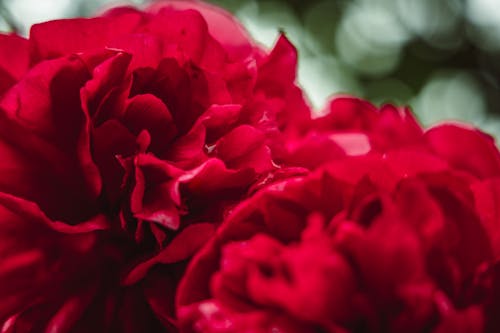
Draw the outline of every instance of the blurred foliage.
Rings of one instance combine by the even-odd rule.
[[[220,5],[235,14],[254,37],[265,46],[271,47],[280,31],[284,31],[299,50],[299,81],[306,91],[311,103],[319,114],[327,98],[332,94],[351,94],[366,98],[377,104],[388,102],[411,105],[422,122],[427,125],[443,119],[455,119],[473,123],[500,137],[500,0],[254,0],[211,0],[215,4]],[[100,8],[113,5],[117,1],[95,0],[3,0],[0,12],[7,20],[0,24],[2,30],[19,25],[21,33],[27,33],[28,27],[34,22],[60,17],[85,16],[91,15]],[[138,4],[148,1],[134,0],[127,3]]]

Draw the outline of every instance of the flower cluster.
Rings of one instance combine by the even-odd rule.
[[[327,134],[332,148],[319,149],[332,158],[306,176],[294,177],[267,187],[239,205],[210,241],[195,257],[187,269],[178,292],[179,315],[185,332],[419,332],[495,332],[499,331],[500,251],[500,213],[500,154],[489,137],[477,131],[449,124],[434,127],[409,139],[410,132],[396,133],[410,119],[390,106],[372,114],[371,108],[363,110],[377,119],[373,124],[368,116],[356,119],[368,122],[373,130],[358,132],[357,124],[351,130]],[[359,138],[339,148],[337,138],[361,136],[370,151],[353,156],[347,148],[359,149]],[[389,146],[368,145],[375,138],[385,137],[389,133],[395,134]],[[381,125],[385,117],[393,118],[395,127]],[[305,143],[317,148],[320,141],[308,138]],[[351,106],[366,103],[350,99]],[[404,144],[406,138],[412,144]]]
[[[114,8],[95,18],[51,21],[33,26],[28,39],[13,35],[0,35],[0,328],[4,333],[71,332],[425,332],[498,332],[500,325],[500,153],[491,136],[464,125],[444,124],[423,130],[408,109],[386,105],[379,108],[357,98],[341,96],[331,100],[320,118],[314,118],[296,82],[297,53],[283,34],[269,52],[253,42],[242,27],[228,13],[204,3],[178,0],[156,3],[143,10],[127,7]]]

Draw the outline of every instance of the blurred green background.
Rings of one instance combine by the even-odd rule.
[[[260,0],[213,0],[212,2],[229,10],[239,18],[256,40],[270,48],[280,31],[284,31],[299,49],[299,80],[316,112],[320,114],[325,101],[333,94],[350,94],[366,98],[377,104],[388,102],[410,105],[425,126],[449,119],[469,122],[500,138],[500,0]],[[149,2],[139,0],[124,2],[100,0],[0,0],[0,31],[16,30],[27,35],[30,24],[60,17],[89,16],[109,6],[126,3],[140,5]]]

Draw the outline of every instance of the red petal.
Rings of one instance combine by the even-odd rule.
[[[16,80],[8,73],[2,68],[0,68],[0,96],[16,83]]]
[[[426,152],[422,152],[417,150],[405,149],[395,150],[386,153],[384,159],[394,172],[401,177],[413,176],[422,173],[434,173],[446,171],[450,169],[448,163],[440,158]]]
[[[194,10],[176,10],[168,6],[160,9],[143,28],[149,33],[160,37],[165,46],[171,44],[174,48],[174,54],[165,54],[165,56],[175,57],[177,52],[179,52],[190,60],[199,63],[203,55],[208,37],[208,29],[207,24],[202,15],[198,12]]]
[[[211,146],[213,142],[221,136],[227,133],[238,119],[241,109],[241,105],[222,105],[214,104],[206,112],[201,115],[188,133],[178,139],[169,147],[167,152],[162,157],[172,162],[179,167],[186,169],[191,169],[197,167],[207,159],[207,155],[211,156],[215,145]]]
[[[470,186],[466,179],[461,179],[457,176],[446,174],[432,174],[419,176],[426,184],[435,201],[439,204],[447,222],[446,232],[442,235],[441,245],[451,256],[455,257],[456,264],[460,269],[457,273],[456,268],[454,274],[460,276],[471,276],[478,268],[483,263],[493,259],[493,250],[488,231],[482,224],[480,218],[474,208],[473,203],[473,194],[471,193]],[[439,262],[434,268],[434,274],[441,275],[446,271]],[[444,282],[444,286],[440,286],[445,290],[455,287],[453,284]],[[456,285],[457,290],[462,286]]]
[[[244,189],[254,180],[255,174],[251,169],[237,170],[228,169],[220,159],[209,159],[199,167],[190,171],[185,173],[179,180],[180,183],[184,184],[191,193],[195,193],[200,196],[209,195],[225,189],[237,188]]]
[[[327,107],[327,114],[323,117],[319,118],[314,121],[314,127],[320,130],[330,131],[331,130],[344,130],[353,131],[351,130],[365,131],[369,130],[377,119],[377,109],[370,103],[361,99],[345,96],[347,97],[336,97],[330,101]]]
[[[379,117],[369,133],[373,144],[375,148],[383,151],[400,147],[407,147],[418,143],[422,140],[423,131],[408,109],[398,109],[391,105],[384,105],[379,112]]]
[[[398,186],[394,194],[396,205],[406,223],[415,228],[415,229],[421,237],[422,243],[426,246],[425,251],[434,246],[439,246],[442,241],[441,237],[446,231],[446,224],[445,217],[440,206],[431,195],[423,183],[413,180],[403,180]],[[415,205],[416,201],[420,204]]]
[[[147,301],[154,313],[162,322],[165,327],[169,327],[176,326],[175,311],[174,302],[173,302],[176,290],[177,282],[174,271],[167,264],[158,269],[153,270],[155,271],[150,271],[145,278],[144,285],[144,293]]]
[[[89,119],[80,106],[79,90],[88,78],[88,72],[81,61],[73,57],[44,62],[34,68],[0,100],[0,107],[4,118],[1,123],[4,128],[2,132],[5,156],[10,156],[10,160],[6,158],[2,159],[3,168],[11,175],[17,174],[15,183],[5,172],[0,182],[8,186],[11,192],[42,204],[50,215],[56,214],[59,218],[76,219],[89,217],[93,212],[94,200],[101,192],[101,181],[98,169],[93,162],[90,153],[89,128]],[[41,184],[45,182],[57,182],[58,186]],[[53,193],[50,195],[45,194],[49,189]],[[90,214],[85,217],[79,214]],[[14,164],[19,167],[11,168]],[[34,176],[38,170],[38,176]]]
[[[80,52],[105,48],[111,40],[118,36],[129,33],[137,27],[141,19],[141,15],[135,12],[113,17],[103,17],[88,19],[72,19],[58,20],[32,25],[30,32],[31,62],[36,63],[44,59],[49,59]]]
[[[279,38],[270,54],[264,59],[262,65],[259,65],[258,70],[257,88],[260,88],[280,94],[283,94],[283,89],[288,89],[295,80],[297,67],[297,51],[287,38],[282,34]]]
[[[424,136],[428,146],[434,153],[447,161],[453,166],[457,168],[468,172],[480,178],[492,177],[500,175],[500,152],[491,139],[479,131],[455,125],[449,125],[447,124],[434,127],[426,132]]]
[[[157,264],[169,264],[178,262],[186,259],[192,256],[212,235],[215,227],[209,223],[198,223],[189,226],[184,229],[160,252],[150,259],[134,267],[132,271],[128,273],[123,282],[124,285],[134,284],[144,277],[153,266]]]
[[[104,193],[110,201],[110,203],[115,203],[120,196],[123,179],[125,171],[116,156],[123,156],[127,157],[137,152],[138,149],[135,136],[126,129],[124,125],[117,120],[108,120],[92,131],[93,155],[95,162],[98,167],[102,177]]]
[[[35,300],[56,299],[63,297],[65,292],[80,287],[86,283],[79,274],[83,266],[90,270],[100,264],[92,254],[97,235],[93,234],[94,226],[82,227],[62,227],[69,232],[62,233],[58,231],[59,227],[47,218],[35,204],[4,194],[0,194],[0,256],[2,260],[0,267],[0,318],[4,319],[28,308],[33,305]]]
[[[214,73],[219,73],[223,72],[225,66],[228,59],[225,51],[221,44],[215,40],[212,36],[208,36],[206,42],[205,48],[203,53],[202,58],[199,63],[200,67],[208,70]]]
[[[228,104],[220,105],[216,104],[211,106],[204,114],[200,116],[199,121],[202,122],[209,132],[207,142],[214,142],[213,138],[218,136],[217,133],[223,133],[228,131],[236,122],[241,112],[242,106],[238,104]]]
[[[150,7],[150,11],[154,12],[166,5],[181,10],[194,9],[202,14],[208,25],[209,33],[224,47],[232,61],[244,59],[250,55],[253,51],[253,47],[251,43],[251,39],[248,34],[244,29],[234,18],[231,14],[216,7],[206,3],[191,1],[175,1],[161,2]]]
[[[490,179],[478,182],[472,185],[472,190],[474,194],[476,209],[483,225],[487,232],[494,251],[495,258],[500,258],[500,178],[496,178],[494,179]]]
[[[221,244],[217,237],[214,237],[198,250],[190,262],[179,284],[176,295],[176,308],[178,309],[182,306],[205,300],[211,297],[211,294],[209,288],[209,282],[212,275],[218,269],[220,261],[220,248]]]
[[[131,60],[131,55],[124,53],[117,53],[96,66],[92,72],[92,79],[86,82],[85,86],[80,90],[81,101],[83,109],[92,117],[97,117],[100,115],[96,115],[98,108],[102,103],[106,95],[110,93],[111,89],[122,84],[127,73],[127,69]]]
[[[284,159],[285,163],[289,165],[300,166],[310,169],[314,169],[327,162],[336,159],[344,157],[345,153],[343,149],[326,135],[316,135],[312,134],[303,139],[295,141],[289,140],[287,144],[288,151]]]
[[[249,125],[240,125],[223,137],[216,143],[215,150],[216,156],[223,160],[229,168],[235,169],[252,168],[259,173],[272,169],[272,165],[270,149],[266,144],[266,138],[262,132]]]
[[[116,49],[122,50],[132,56],[130,67],[131,70],[143,67],[148,67],[155,68],[164,56],[164,43],[162,39],[156,36],[143,33],[130,33],[130,34],[118,36],[109,42],[109,47]]]
[[[26,39],[16,35],[10,35],[0,34],[0,71],[4,71],[12,78],[13,82],[19,81],[28,69],[29,63],[29,43]]]
[[[141,95],[137,95],[128,100],[126,110],[122,121],[133,134],[138,135],[143,130],[147,130],[151,137],[151,141],[149,149],[157,155],[162,156],[163,152],[167,150],[171,141],[178,133],[171,114],[166,105],[158,98],[150,94],[145,94]]]
[[[157,223],[169,229],[176,230],[179,226],[180,220],[177,205],[180,205],[180,200],[176,180],[182,173],[182,171],[151,155],[142,154],[135,157],[135,185],[132,191],[130,200],[131,210],[135,217]]]
[[[207,159],[205,152],[205,135],[206,130],[204,126],[196,123],[190,131],[173,142],[167,149],[161,157],[166,160],[170,161],[179,168],[185,169],[189,169],[197,167]]]
[[[54,316],[50,320],[46,327],[46,332],[55,333],[68,333],[72,331],[76,322],[82,317],[94,297],[96,292],[94,288],[88,288],[91,290],[86,290],[80,294],[72,297],[65,301],[64,303]]]

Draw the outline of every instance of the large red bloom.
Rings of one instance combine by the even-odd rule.
[[[307,163],[315,171],[306,176],[291,178],[267,187],[239,205],[217,231],[214,237],[192,260],[181,282],[178,294],[178,312],[183,332],[336,332],[431,332],[435,333],[496,332],[500,331],[500,169],[500,152],[487,134],[460,125],[443,124],[422,132],[408,112],[387,106],[378,111],[364,101],[342,97],[334,102],[331,114],[313,124],[308,135],[290,143],[291,147],[317,147],[316,153],[323,152],[322,161],[291,154],[298,165]]]
[[[295,84],[296,51],[283,35],[268,54],[250,41],[242,28],[225,12],[198,2],[171,1],[157,4],[145,11],[128,8],[116,8],[96,18],[61,20],[34,25],[28,40],[15,36],[0,35],[0,211],[0,324],[3,332],[155,332],[175,330],[172,303],[174,291],[185,261],[207,240],[228,209],[241,199],[252,185],[267,183],[285,174],[299,172],[303,169],[286,169],[274,161],[283,152],[283,137],[298,132],[310,116],[300,90]]]

